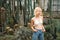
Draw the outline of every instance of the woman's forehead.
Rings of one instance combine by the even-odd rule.
[[[35,11],[41,11],[43,10],[39,7],[37,7],[36,6]]]

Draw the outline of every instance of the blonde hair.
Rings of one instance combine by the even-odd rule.
[[[42,13],[42,9],[40,7],[36,7],[34,10],[34,15],[36,15],[36,11],[39,9]]]

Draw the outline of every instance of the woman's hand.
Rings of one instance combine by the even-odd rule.
[[[35,32],[37,32],[37,30],[35,29],[32,30]]]
[[[46,32],[46,30],[44,29],[41,31]]]

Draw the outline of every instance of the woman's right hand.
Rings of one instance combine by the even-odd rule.
[[[35,29],[32,31],[37,32],[37,30]]]

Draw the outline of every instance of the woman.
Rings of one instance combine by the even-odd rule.
[[[34,16],[31,20],[31,28],[33,31],[34,32],[32,36],[32,40],[38,40],[39,37],[39,40],[44,40],[44,33],[42,32],[45,32],[45,29],[43,25],[43,18],[42,9],[40,7],[36,7],[34,11]]]

